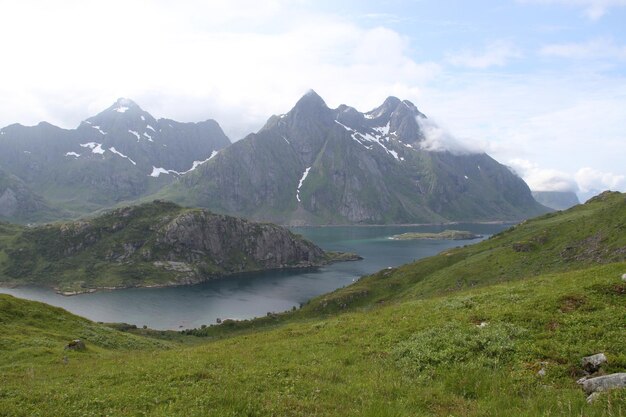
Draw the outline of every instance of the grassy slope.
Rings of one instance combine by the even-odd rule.
[[[618,193],[603,194],[592,201],[563,212],[548,214],[535,218],[474,245],[448,250],[437,255],[391,270],[384,270],[361,279],[353,285],[315,299],[305,308],[330,312],[342,308],[436,295],[471,287],[515,280],[547,273],[574,270],[599,264],[626,260],[626,195]]]
[[[602,351],[610,360],[605,372],[626,371],[626,354],[623,348],[626,318],[626,285],[618,279],[626,270],[626,262],[612,262],[624,245],[620,227],[625,219],[623,195],[614,195],[560,215],[537,219],[485,242],[390,271],[362,279],[356,286],[319,298],[294,314],[284,316],[284,323],[259,331],[270,319],[251,324],[231,337],[208,338],[199,346],[154,351],[154,341],[130,351],[120,343],[101,353],[74,354],[66,366],[60,361],[62,344],[87,322],[56,310],[26,319],[18,318],[20,309],[0,322],[0,341],[16,336],[33,345],[41,333],[61,336],[57,343],[35,354],[22,353],[16,362],[0,354],[0,416],[152,415],[157,416],[353,415],[554,416],[626,416],[626,390],[609,392],[589,406],[575,381],[581,374],[580,357]],[[602,254],[571,246],[585,236],[583,224],[595,223],[592,235],[608,224],[605,239],[596,247]],[[551,237],[543,241],[540,252],[515,252],[511,245],[540,237],[545,229]],[[367,296],[352,298],[354,306],[361,306],[345,313],[325,315],[360,291]],[[464,266],[474,271],[474,284],[456,279]],[[34,336],[24,334],[29,319],[39,327]],[[228,326],[214,326],[207,331],[208,336],[226,332]],[[558,260],[562,245],[575,248]],[[502,276],[494,261],[506,265],[508,273]],[[536,374],[542,366],[547,370],[543,378]],[[82,336],[91,345],[90,335]],[[485,328],[475,326],[487,321]]]

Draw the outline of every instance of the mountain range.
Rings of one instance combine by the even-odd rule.
[[[271,117],[262,129],[229,146],[210,161],[164,188],[158,195],[186,205],[206,207],[212,210],[256,219],[294,225],[313,224],[354,224],[422,223],[460,221],[517,220],[542,213],[548,210],[536,202],[525,182],[508,168],[484,153],[436,151],[427,149],[424,131],[420,124],[427,119],[413,103],[393,97],[387,98],[382,105],[364,114],[345,104],[331,110],[317,93],[309,90],[288,113]]]
[[[301,98],[289,112],[271,117],[261,129],[232,144],[215,121],[181,123],[167,119],[156,119],[131,100],[122,98],[100,113],[85,120],[76,129],[63,129],[44,122],[30,128],[16,124],[0,129],[0,219],[24,223],[76,217],[125,202],[150,201],[156,198],[173,201],[186,206],[207,208],[215,212],[290,225],[424,223],[460,221],[521,220],[550,210],[534,201],[528,186],[514,172],[484,153],[433,148],[424,127],[428,120],[410,101],[389,97],[378,107],[364,114],[345,104],[331,110],[320,96],[311,90]]]
[[[131,100],[121,98],[104,111],[83,121],[76,129],[63,129],[44,122],[30,127],[14,124],[0,130],[0,168],[21,181],[19,190],[14,186],[9,187],[8,194],[25,194],[25,187],[41,204],[58,208],[56,217],[71,217],[114,205],[120,201],[131,200],[155,191],[172,180],[173,176],[192,170],[212,157],[216,152],[231,144],[216,121],[210,120],[198,123],[181,123],[167,119],[157,120]],[[9,215],[4,219],[37,221],[42,217],[36,205],[31,204],[17,216]],[[10,207],[0,203],[0,212],[10,213]]]

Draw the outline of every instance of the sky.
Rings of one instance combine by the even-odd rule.
[[[331,108],[345,103],[367,112],[392,95],[412,101],[451,145],[486,152],[519,173],[534,191],[576,191],[583,198],[603,189],[626,190],[626,0],[285,0],[182,0],[116,0],[0,1],[0,127],[15,123],[33,125],[43,120],[65,128],[74,128],[83,120],[110,106],[119,97],[131,98],[152,115],[184,121],[217,120],[233,142],[260,128],[271,115],[286,113],[305,92],[313,88]]]

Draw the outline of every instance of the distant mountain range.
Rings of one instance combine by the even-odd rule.
[[[367,224],[502,220],[518,220],[549,211],[534,200],[528,187],[521,178],[484,153],[460,153],[424,150],[425,137],[419,121],[427,119],[411,102],[390,96],[380,107],[364,114],[345,104],[331,110],[319,95],[310,90],[287,114],[271,117],[263,128],[226,148],[210,161],[165,187],[158,195],[186,205],[205,207],[215,211],[284,224]]]
[[[11,200],[10,195],[23,195],[27,192],[41,203],[24,205],[17,216],[10,213],[15,205],[3,201],[0,193],[0,215],[6,213],[5,219],[21,221],[36,221],[43,218],[38,207],[51,205],[58,208],[56,217],[70,217],[113,205],[123,200],[132,200],[155,191],[173,179],[172,177],[194,169],[231,143],[218,124],[213,120],[197,123],[181,123],[166,119],[157,120],[129,99],[119,99],[111,107],[81,123],[76,129],[66,130],[44,122],[32,127],[16,124],[0,129],[0,168],[21,186],[9,185],[6,199]]]
[[[313,91],[309,91],[288,113],[271,117],[260,131],[232,144],[215,121],[186,123],[154,118],[129,99],[120,99],[104,111],[84,121],[75,129],[63,129],[44,122],[30,128],[16,124],[0,130],[0,219],[25,223],[75,217],[124,202],[167,199],[189,206],[208,208],[216,212],[285,224],[374,224],[466,221],[520,220],[549,210],[534,200],[528,187],[521,178],[484,153],[456,152],[430,149],[422,124],[428,120],[411,102],[390,96],[380,107],[364,114],[344,104],[333,110]]]
[[[545,191],[533,191],[532,194],[535,199],[544,206],[557,210],[564,210],[581,203],[580,202],[575,192]]]

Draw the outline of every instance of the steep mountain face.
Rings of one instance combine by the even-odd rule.
[[[58,217],[62,213],[50,207],[48,203],[40,196],[36,194],[25,185],[20,179],[1,170],[0,171],[0,221],[15,221],[24,223],[50,220]]]
[[[165,119],[156,120],[131,100],[119,99],[116,103],[99,114],[84,121],[76,129],[68,130],[59,128],[44,122],[32,127],[12,125],[0,130],[0,165],[51,202],[79,213],[83,213],[153,192],[184,172],[194,169],[230,143],[217,123],[211,120],[199,123],[180,123]]]
[[[184,209],[172,203],[156,201],[151,203],[117,209],[92,219],[27,228],[14,225],[0,224],[0,259],[5,259],[0,266],[0,282],[12,284],[30,284],[52,286],[63,292],[82,292],[102,288],[115,288],[190,284],[233,273],[273,269],[310,267],[322,265],[336,259],[348,260],[358,258],[335,253],[327,253],[312,243],[277,225],[256,223],[199,209]]]
[[[261,130],[235,143],[208,162],[164,189],[159,195],[185,204],[211,208],[216,211],[288,224],[403,223],[492,220],[517,220],[547,211],[533,199],[527,185],[508,169],[485,154],[441,152],[424,150],[425,137],[418,121],[426,119],[411,102],[389,97],[380,107],[363,114],[351,107],[343,105],[335,109],[328,108],[321,97],[312,91],[301,98],[293,109],[285,115],[273,116]]]
[[[551,208],[555,210],[564,210],[574,206],[581,203],[580,202],[575,192],[570,192],[543,191],[533,191],[532,194],[536,201],[545,206]]]

